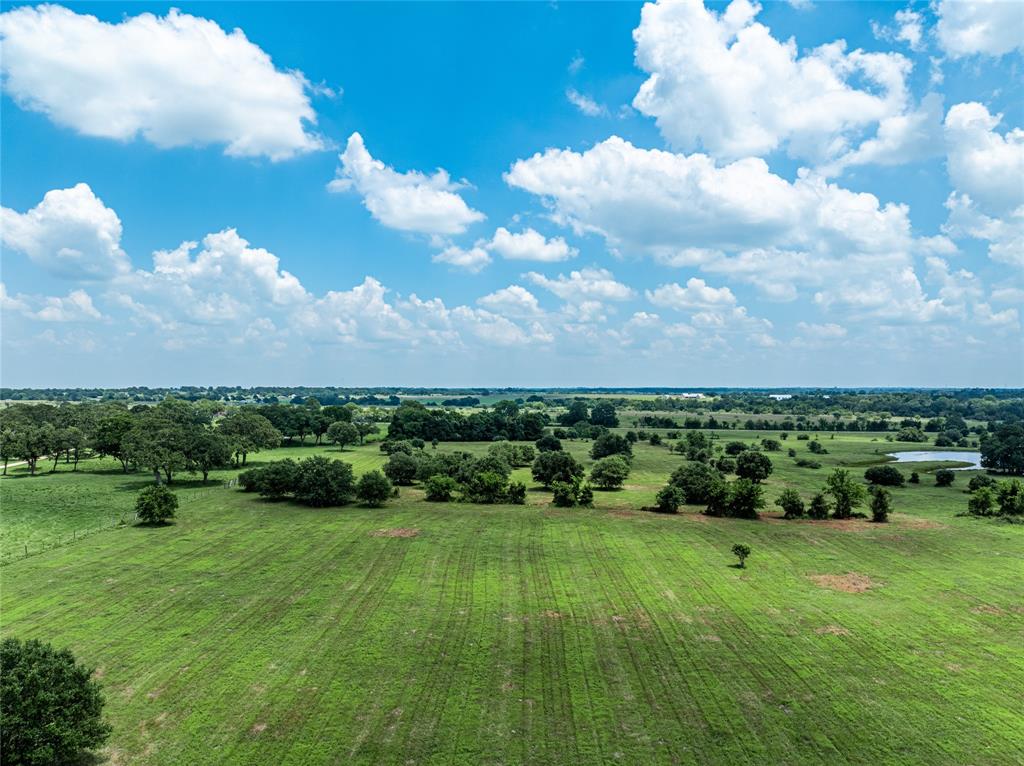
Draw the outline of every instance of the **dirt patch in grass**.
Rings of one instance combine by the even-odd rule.
[[[421,530],[414,528],[392,528],[390,529],[379,529],[369,533],[374,537],[397,538],[409,538],[417,536]]]
[[[846,636],[850,635],[850,631],[842,626],[832,624],[823,626],[816,629],[815,632],[820,635],[827,635]]]
[[[772,515],[762,514],[761,519],[769,523],[777,523],[798,526],[807,526],[818,528],[836,529],[848,532],[856,532],[860,533],[867,532],[878,527],[863,519],[850,519],[846,520],[830,519],[815,520],[811,519],[797,519],[785,520],[782,515],[776,514]]]
[[[971,612],[975,614],[983,614],[996,616],[1000,616],[1005,614],[1004,610],[996,606],[992,605],[984,604],[971,609]]]
[[[820,575],[811,575],[810,579],[821,587],[848,593],[862,593],[880,584],[874,582],[867,576],[852,572],[841,575],[824,574]]]
[[[894,514],[893,521],[902,526],[914,529],[930,530],[935,529],[945,529],[948,525],[935,521],[917,517],[907,516],[900,514]]]
[[[267,726],[266,722],[258,722],[252,726],[250,732],[255,735],[259,734],[266,730]]]
[[[559,612],[554,610],[544,610],[541,614],[541,616],[550,619],[561,619],[563,615]]]

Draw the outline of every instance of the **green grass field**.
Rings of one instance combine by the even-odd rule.
[[[706,518],[692,508],[675,517],[640,512],[682,457],[642,444],[625,490],[598,493],[594,510],[554,509],[546,492],[530,491],[526,507],[426,503],[415,486],[381,510],[351,507],[322,510],[265,501],[222,485],[235,471],[219,472],[207,483],[182,481],[178,523],[161,529],[120,526],[67,540],[76,529],[98,528],[127,513],[148,476],[120,474],[108,461],[83,461],[79,471],[27,478],[19,467],[0,483],[3,516],[2,635],[51,640],[98,668],[114,733],[105,755],[110,764],[882,764],[1016,764],[1024,761],[1024,527],[959,517],[970,472],[961,472],[952,488],[936,488],[930,475],[895,493],[893,522],[781,522],[771,505],[761,522]],[[784,453],[774,453],[768,497],[791,485],[810,497],[835,465],[851,465],[856,474],[896,446],[869,434],[821,435],[828,452],[819,470],[797,468]],[[356,449],[287,448],[256,456],[256,461],[321,452],[351,461],[358,473],[383,464],[376,444]],[[745,570],[733,568],[732,543],[747,542],[754,550]],[[771,434],[730,432],[723,439],[758,439]],[[590,444],[566,443],[582,459]]]

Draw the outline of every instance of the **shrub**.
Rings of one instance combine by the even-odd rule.
[[[816,440],[809,442],[808,447],[809,451],[815,454],[828,454],[828,451]]]
[[[246,492],[253,492],[257,491],[259,477],[262,469],[255,468],[241,472],[237,478],[238,484],[241,489]]]
[[[736,475],[741,478],[748,479],[756,483],[766,479],[772,473],[773,467],[770,459],[764,453],[748,450],[738,456],[736,462]]]
[[[577,505],[578,486],[578,482],[555,481],[550,485],[553,492],[553,504],[558,507],[573,507]]]
[[[833,517],[837,519],[848,519],[852,517],[855,508],[863,502],[866,496],[866,491],[863,485],[859,484],[850,476],[849,472],[843,469],[835,469],[826,481],[826,493],[832,496],[834,504]]]
[[[985,474],[978,474],[971,478],[968,484],[968,491],[973,492],[983,487],[993,487],[998,483],[992,477]]]
[[[424,483],[424,487],[426,494],[426,500],[436,502],[450,502],[454,493],[458,488],[458,484],[454,479],[446,475],[436,474],[426,479]]]
[[[726,454],[732,456],[736,456],[749,449],[745,443],[737,441],[729,441],[724,448]]]
[[[255,479],[255,489],[261,496],[279,500],[295,491],[298,473],[298,466],[296,462],[290,459],[272,462],[258,470]]]
[[[507,476],[497,471],[489,470],[482,470],[474,473],[468,482],[463,485],[464,498],[470,501],[483,504],[493,504],[502,502],[506,498],[507,484]]]
[[[821,469],[821,463],[817,461],[804,458],[796,460],[795,464],[797,467],[813,469]]]
[[[968,511],[971,515],[982,516],[990,516],[994,515],[996,504],[996,497],[992,489],[987,486],[983,486],[976,489],[972,494],[968,501]]]
[[[390,456],[397,453],[404,453],[410,455],[414,454],[414,449],[412,445],[409,441],[401,440],[389,440],[382,441],[379,447],[380,451]]]
[[[685,498],[681,489],[673,484],[668,484],[659,491],[656,496],[656,508],[659,512],[666,513],[677,513],[680,505],[682,504]]]
[[[730,488],[727,482],[721,476],[717,476],[706,486],[706,507],[704,513],[706,515],[719,517],[728,515],[729,511],[730,493]]]
[[[526,501],[526,493],[527,489],[525,484],[521,482],[512,482],[508,485],[507,496],[507,501],[511,504],[520,505],[524,505]]]
[[[762,439],[761,442],[762,449],[766,451],[773,452],[781,451],[781,444],[779,441],[771,439]]]
[[[381,507],[391,495],[393,488],[391,482],[379,470],[371,470],[361,476],[356,485],[356,497],[367,506],[374,507]]]
[[[592,467],[590,472],[591,480],[598,488],[605,490],[619,489],[628,477],[630,470],[628,463],[621,456],[610,456],[600,460]]]
[[[796,436],[797,440],[799,440],[804,441],[809,440],[809,436],[810,435],[801,433]]]
[[[592,488],[589,483],[584,483],[579,489],[577,497],[577,502],[580,507],[593,507],[593,503],[594,497]]]
[[[3,701],[0,731],[0,747],[6,764],[32,766],[80,763],[87,751],[101,746],[108,739],[111,729],[102,721],[103,697],[98,683],[92,679],[92,669],[78,664],[70,651],[54,649],[51,645],[35,640],[21,641],[11,637],[0,642],[0,697]]]
[[[395,484],[403,486],[411,485],[416,477],[418,466],[417,460],[410,454],[402,452],[393,452],[384,466],[383,471],[387,478]]]
[[[749,557],[751,550],[749,546],[741,543],[737,543],[732,546],[731,551],[738,559],[740,568],[745,568],[745,560]]]
[[[797,451],[793,448],[788,448],[787,453],[788,457],[793,458],[797,457]]]
[[[135,511],[140,521],[145,524],[158,525],[165,524],[175,516],[175,512],[178,507],[178,497],[164,485],[153,485],[143,489],[136,498]]]
[[[999,505],[999,513],[1003,516],[1015,516],[1024,515],[1024,486],[1018,479],[1005,482],[1000,482],[997,492],[997,497]]]
[[[736,469],[736,461],[731,458],[724,456],[715,461],[714,466],[717,470],[723,474],[727,474],[734,473]]]
[[[808,517],[815,520],[823,520],[828,518],[830,511],[830,507],[826,497],[823,493],[817,493],[812,499],[808,507]]]
[[[565,483],[580,479],[584,472],[584,467],[569,454],[563,451],[540,452],[535,461],[531,470],[534,479],[549,488],[557,481]]]
[[[550,434],[546,434],[535,442],[536,449],[541,452],[558,451],[562,451],[562,445],[561,440]]]
[[[721,474],[712,467],[704,463],[696,462],[690,462],[679,467],[670,476],[669,483],[679,488],[683,493],[686,504],[699,504],[706,503],[709,496],[708,491],[713,482],[722,480]]]
[[[736,518],[753,519],[758,518],[758,512],[765,504],[761,485],[749,479],[740,478],[729,484],[729,515]]]
[[[864,478],[872,484],[882,486],[892,486],[899,487],[904,485],[904,478],[901,472],[891,465],[882,465],[868,468],[864,474]]]
[[[802,517],[805,512],[804,502],[797,491],[793,489],[785,489],[775,501],[775,505],[783,510],[785,519],[793,519]]]
[[[296,477],[295,496],[297,500],[313,507],[328,507],[346,504],[351,500],[355,487],[352,465],[341,461],[328,459],[321,456],[313,456],[299,462]]]
[[[946,469],[939,469],[935,474],[935,485],[939,487],[947,487],[952,485],[955,478],[955,474],[952,470]]]
[[[877,523],[884,523],[888,521],[888,516],[892,509],[891,504],[891,495],[887,490],[879,486],[872,487],[872,497],[870,505],[872,516],[871,521]]]
[[[911,473],[909,478],[909,482],[913,484],[920,484],[920,478],[918,472],[915,471]]]
[[[624,437],[617,434],[609,433],[605,433],[597,438],[594,442],[589,455],[595,460],[612,455],[622,455],[628,458],[632,456],[632,448],[630,442]]]
[[[914,427],[907,427],[901,429],[896,436],[896,441],[907,442],[925,442],[928,438],[924,432],[920,428]]]

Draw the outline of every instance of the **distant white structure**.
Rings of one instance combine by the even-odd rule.
[[[794,396],[791,394],[769,394],[769,398],[771,398],[778,401],[790,399]]]
[[[702,399],[706,396],[702,393],[695,393],[685,392],[687,393],[675,394],[668,394],[664,395],[664,398],[695,399]]]

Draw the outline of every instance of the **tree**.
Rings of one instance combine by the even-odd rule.
[[[736,475],[741,478],[745,478],[757,483],[766,479],[772,473],[773,467],[770,459],[763,453],[752,450],[748,450],[739,454],[736,460]]]
[[[618,456],[609,456],[598,461],[591,469],[590,476],[593,483],[600,489],[609,490],[619,489],[629,475],[630,467],[624,459]]]
[[[477,470],[463,486],[464,497],[471,502],[490,504],[499,503],[506,498],[507,484],[507,475],[495,470]]]
[[[883,465],[881,466],[874,466],[867,469],[864,474],[864,478],[872,484],[882,486],[894,486],[899,487],[904,485],[904,478],[901,472],[892,465]]]
[[[426,479],[424,483],[424,487],[426,495],[425,499],[429,501],[440,502],[449,502],[458,487],[458,483],[452,478],[446,475],[436,474]]]
[[[819,492],[815,494],[808,507],[808,517],[815,520],[826,520],[830,512],[830,508],[827,500],[824,494]]]
[[[56,650],[52,645],[35,640],[24,641],[7,637],[0,644],[0,697],[3,701],[0,749],[8,766],[46,766],[81,762],[87,751],[100,747],[108,739],[111,729],[102,719],[104,700],[99,684],[92,678],[93,669],[78,663],[70,650]]]
[[[722,477],[720,473],[708,464],[697,462],[690,462],[679,467],[670,476],[669,483],[677,487],[682,491],[687,504],[702,504],[707,502],[709,498],[709,491],[714,482],[721,481]]]
[[[908,481],[913,484],[920,484],[920,477],[917,471],[912,471]]]
[[[341,461],[328,459],[321,456],[313,456],[299,462],[296,480],[295,496],[297,500],[313,507],[325,507],[343,505],[350,501],[355,490],[352,465]]]
[[[1003,516],[1015,516],[1024,515],[1024,484],[1017,480],[1000,482],[997,492],[997,498],[999,505],[999,513]]]
[[[916,443],[928,441],[927,435],[919,428],[915,427],[907,427],[901,429],[896,436],[896,441],[905,442],[914,442]]]
[[[534,462],[531,470],[533,478],[547,488],[551,488],[554,481],[569,482],[581,478],[584,473],[584,467],[565,451],[549,451],[540,453]]]
[[[383,469],[385,476],[397,485],[411,485],[416,477],[418,465],[416,459],[410,455],[403,452],[395,452],[389,458]]]
[[[208,475],[211,470],[227,466],[231,460],[233,452],[231,443],[228,438],[216,432],[205,429],[197,429],[189,433],[189,440],[186,448],[187,468],[190,472],[198,472],[202,474],[204,484],[208,479]]]
[[[507,499],[510,504],[520,505],[524,505],[526,501],[526,485],[522,482],[510,482],[508,486],[507,495]]]
[[[659,490],[656,496],[656,508],[659,512],[675,514],[685,499],[683,492],[680,488],[672,484],[669,484]]]
[[[145,524],[156,525],[163,525],[173,518],[178,507],[178,497],[164,485],[152,485],[143,489],[137,497],[135,505],[135,512],[140,521]]]
[[[608,428],[616,428],[619,424],[619,420],[617,416],[615,407],[609,402],[605,401],[601,401],[592,408],[590,415],[590,424],[604,426]]]
[[[984,467],[992,470],[1015,475],[1024,475],[1024,423],[1002,424],[992,432],[982,437],[980,446],[981,454],[981,462]]]
[[[628,458],[632,456],[632,446],[626,438],[618,434],[606,433],[598,437],[593,444],[590,453],[591,458],[597,460],[601,458],[613,455],[622,455]]]
[[[995,494],[991,488],[987,486],[983,486],[976,489],[972,494],[968,501],[968,511],[971,515],[982,516],[992,516],[996,507],[996,498]]]
[[[770,452],[776,452],[781,451],[781,444],[778,440],[768,439],[762,439],[761,442],[762,450]]]
[[[947,487],[952,485],[955,478],[955,474],[952,470],[946,469],[940,469],[935,472],[935,485],[939,487]]]
[[[834,504],[833,517],[837,519],[847,519],[851,518],[855,508],[862,504],[866,496],[866,491],[863,485],[857,483],[850,475],[849,471],[842,469],[835,469],[826,481],[826,487],[825,492],[831,496]]]
[[[381,507],[392,494],[392,484],[379,470],[371,470],[362,475],[356,485],[356,497],[367,506],[374,507]]]
[[[737,456],[748,450],[748,446],[745,443],[737,441],[730,441],[724,447],[726,455]]]
[[[747,544],[737,543],[732,546],[731,551],[739,560],[739,568],[745,568],[745,561],[749,556],[751,552],[751,548]]]
[[[752,519],[757,519],[760,511],[764,506],[763,490],[760,484],[749,479],[739,478],[729,484],[729,515],[735,518]]]
[[[291,458],[273,462],[258,470],[254,484],[256,491],[262,496],[274,500],[279,500],[296,491],[298,479],[298,464]]]
[[[376,433],[378,429],[376,422],[366,418],[360,418],[353,421],[359,436],[359,442],[361,446],[364,443],[365,437]]]
[[[559,415],[558,420],[559,423],[566,426],[571,426],[581,421],[589,421],[589,417],[588,408],[585,400],[581,399],[574,399],[565,413]]]
[[[814,454],[828,454],[827,449],[823,447],[820,442],[815,439],[808,443],[808,450]]]
[[[719,517],[728,515],[730,511],[730,505],[731,493],[729,484],[720,476],[715,476],[705,489],[706,499],[706,507],[703,514],[710,516]]]
[[[884,523],[888,521],[888,517],[892,509],[891,498],[889,491],[879,486],[874,486],[871,493],[872,497],[870,507],[872,514],[871,521],[877,523]]]
[[[535,442],[536,449],[541,452],[558,451],[562,451],[562,444],[559,439],[550,434],[546,434]]]
[[[797,491],[787,487],[776,500],[774,504],[783,510],[785,519],[790,519],[801,518],[805,512],[804,502]]]
[[[349,444],[354,444],[361,438],[357,427],[350,422],[344,421],[336,421],[331,423],[326,432],[327,440],[336,445],[342,450]]]
[[[246,465],[248,453],[257,453],[263,449],[271,449],[280,445],[283,437],[280,431],[265,417],[248,407],[228,415],[219,422],[217,431],[227,438],[233,450],[236,464]]]

